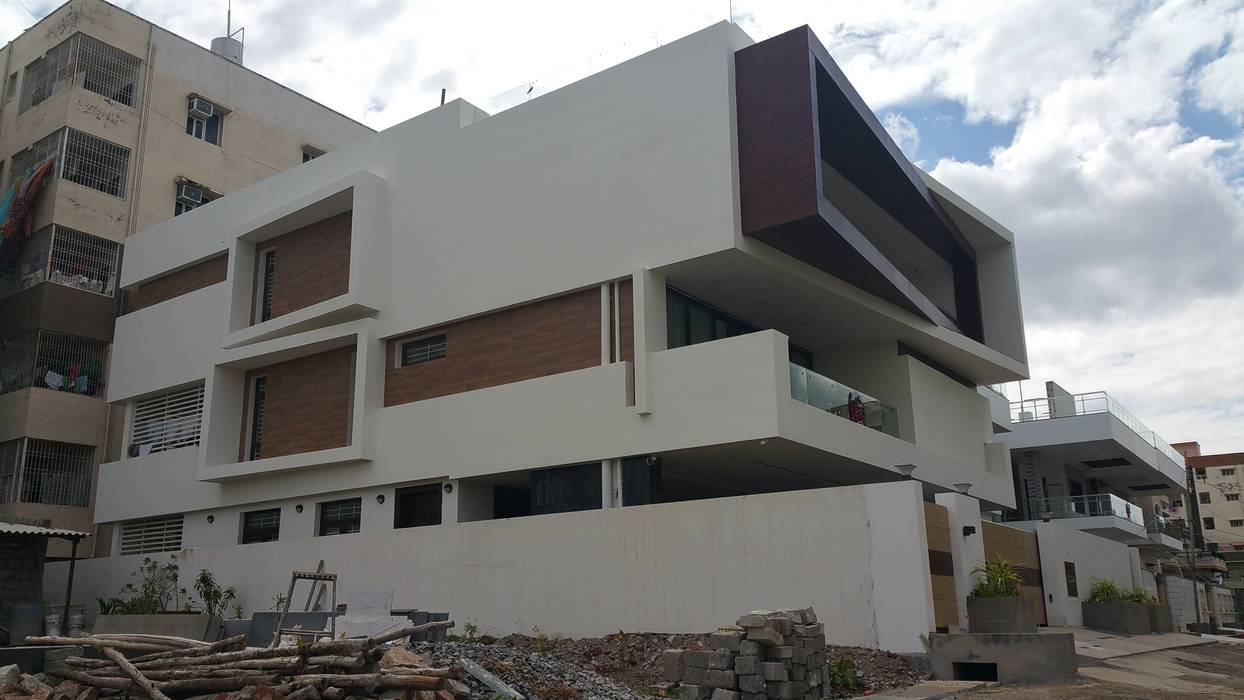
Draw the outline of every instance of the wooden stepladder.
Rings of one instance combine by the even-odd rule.
[[[278,619],[275,632],[269,648],[275,648],[279,643],[282,636],[288,634],[316,637],[327,636],[331,639],[336,639],[336,615],[337,601],[336,590],[337,574],[320,571],[313,572],[303,571],[291,571],[291,579],[287,595],[282,605]],[[331,606],[329,610],[329,629],[323,630],[307,630],[296,628],[285,628],[285,620],[289,610],[296,583],[300,580],[310,580],[313,593],[318,583],[322,591],[323,585],[331,586]]]

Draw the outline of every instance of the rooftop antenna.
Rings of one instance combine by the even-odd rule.
[[[239,28],[236,32],[232,30],[231,8],[232,1],[228,0],[227,11],[226,34],[222,37],[213,38],[211,42],[211,51],[235,63],[242,64],[244,32],[244,27]],[[241,34],[241,39],[235,38],[237,34]]]

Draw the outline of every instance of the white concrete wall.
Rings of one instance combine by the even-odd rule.
[[[187,522],[187,528],[219,528],[221,545],[185,550],[180,568],[187,573],[209,568],[222,584],[236,586],[245,611],[270,609],[270,596],[286,589],[290,570],[311,568],[320,559],[339,576],[339,600],[353,591],[393,588],[395,606],[448,611],[460,626],[471,620],[486,634],[531,633],[534,626],[549,635],[602,635],[620,630],[662,632],[709,631],[752,609],[815,606],[831,643],[883,648],[903,652],[922,652],[920,637],[933,628],[933,617],[922,504],[918,483],[898,483],[792,492],[418,528],[371,534],[387,512],[365,499],[362,533],[235,546],[237,520],[218,516],[215,523]],[[88,560],[78,563],[74,586],[76,602],[115,595],[143,556]],[[67,566],[51,564],[44,585],[49,601],[63,596]],[[282,529],[308,526],[315,509],[309,503],[301,516],[283,510]]]
[[[1046,596],[1047,621],[1050,626],[1083,626],[1081,603],[1089,599],[1091,588],[1095,580],[1112,580],[1122,589],[1141,586],[1141,566],[1136,552],[1128,546],[1071,528],[1057,521],[1035,524],[1041,562],[1043,585]],[[1074,562],[1077,579],[1077,596],[1069,597],[1063,562]]]

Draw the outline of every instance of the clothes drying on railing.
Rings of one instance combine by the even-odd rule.
[[[54,155],[38,165],[27,178],[15,178],[6,197],[8,205],[4,218],[0,218],[0,274],[12,273],[16,270],[19,257],[25,242],[31,236],[32,218],[29,214],[34,199],[39,193],[56,159]]]

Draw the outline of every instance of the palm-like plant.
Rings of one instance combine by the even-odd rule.
[[[1015,564],[1008,560],[999,558],[974,568],[972,574],[980,576],[973,589],[972,596],[983,598],[1021,597],[1019,588],[1022,583],[1022,578]]]

